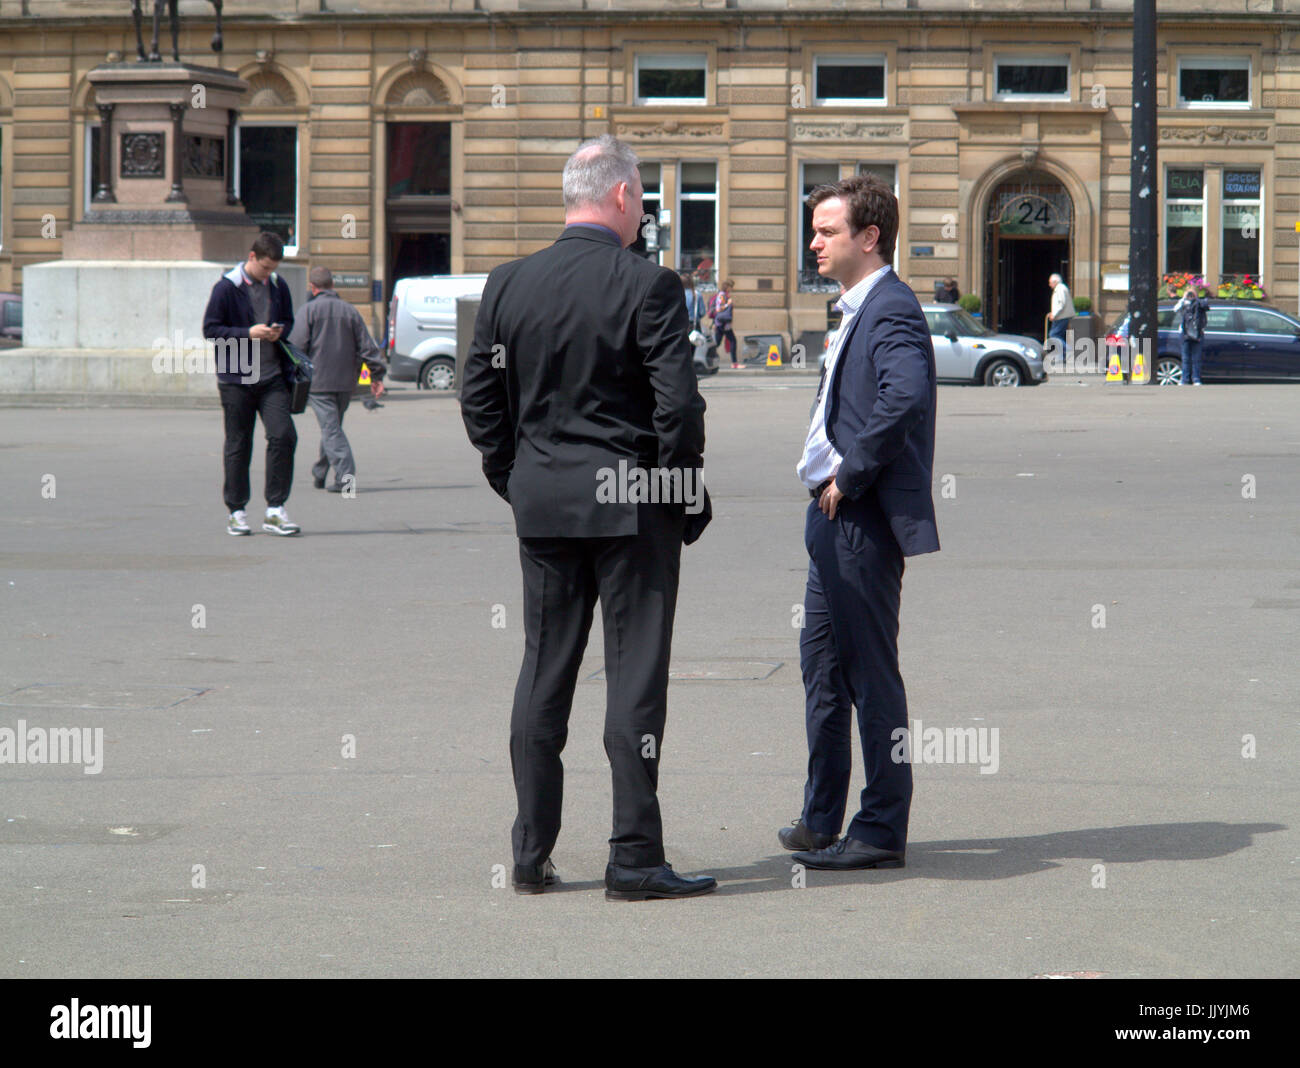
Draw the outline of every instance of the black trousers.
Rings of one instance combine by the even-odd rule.
[[[912,788],[911,764],[892,758],[901,748],[893,732],[908,727],[906,694],[898,663],[897,639],[904,558],[874,493],[869,491],[861,500],[842,500],[832,521],[812,501],[807,512],[805,538],[810,560],[805,599],[805,624],[800,641],[802,672],[806,695],[806,723],[809,757],[802,822],[813,832],[838,835],[843,824],[851,776],[851,707],[856,706],[866,782],[858,809],[845,835],[881,849],[905,850]]]
[[[609,860],[617,864],[643,868],[664,864],[662,825],[657,796],[658,766],[664,731],[670,649],[678,586],[683,520],[680,509],[642,504],[639,515],[640,533],[629,537],[589,538],[520,538],[520,555],[523,574],[525,649],[512,709],[510,748],[518,805],[512,836],[516,864],[539,864],[550,856],[560,831],[563,785],[561,754],[565,744],[571,704],[597,598],[602,608],[607,692],[604,746],[612,770],[613,820]]]
[[[282,375],[268,381],[247,385],[232,383],[218,383],[224,414],[225,437],[224,458],[225,479],[223,493],[227,509],[232,512],[245,509],[250,497],[249,470],[252,454],[255,417],[261,414],[267,442],[265,481],[265,497],[268,508],[282,506],[288,499],[292,482],[294,453],[297,437],[292,415],[290,391]]]

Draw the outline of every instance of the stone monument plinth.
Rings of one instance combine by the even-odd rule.
[[[101,120],[99,187],[94,191],[91,210],[64,236],[64,260],[186,260],[223,261],[243,259],[258,230],[234,195],[233,150],[238,101],[248,85],[229,71],[184,63],[118,63],[101,65],[88,74]]]
[[[36,393],[58,400],[154,400],[183,394],[217,403],[211,348],[202,341],[202,317],[212,288],[222,274],[245,259],[259,231],[234,193],[233,152],[238,101],[248,85],[229,71],[186,63],[104,63],[89,73],[101,121],[99,179],[90,210],[63,235],[63,259],[30,265],[23,269],[24,346],[0,354],[0,393]],[[286,264],[280,268],[298,310],[306,299],[306,267]]]

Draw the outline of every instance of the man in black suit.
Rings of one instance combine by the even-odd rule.
[[[810,557],[801,648],[809,758],[802,815],[778,837],[806,867],[843,870],[903,866],[912,787],[911,764],[892,755],[911,751],[897,744],[896,730],[908,728],[906,697],[898,663],[897,638],[904,557],[939,550],[931,488],[936,412],[935,361],[927,323],[914,293],[890,268],[898,225],[897,201],[890,189],[872,175],[858,175],[815,189],[809,197],[819,273],[842,283],[842,324],[828,357],[798,473],[812,497],[806,517],[805,541]],[[856,706],[866,779],[859,810],[840,840],[851,776],[850,706]]]
[[[696,540],[711,516],[701,480],[705,406],[695,382],[681,284],[674,273],[626,251],[642,221],[642,188],[634,152],[608,134],[581,146],[563,169],[566,226],[555,245],[493,270],[486,283],[460,390],[463,418],[490,485],[514,510],[523,572],[525,647],[511,718],[511,757],[519,810],[513,829],[514,887],[520,893],[538,893],[557,882],[550,856],[560,830],[564,747],[572,698],[597,599],[602,607],[607,685],[605,748],[612,769],[614,808],[605,896],[625,900],[692,896],[715,889],[713,877],[679,877],[665,861],[657,785],[681,547]]]

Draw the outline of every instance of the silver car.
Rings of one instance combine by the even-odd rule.
[[[1015,335],[993,333],[956,304],[924,303],[922,309],[928,322],[935,354],[937,380],[1008,387],[1037,384],[1046,380],[1042,345],[1031,338]],[[835,332],[827,334],[822,356],[823,363]]]
[[[930,330],[936,358],[936,373],[939,380],[1009,387],[1038,384],[1046,379],[1042,344],[1028,337],[994,333],[958,305],[927,303],[922,305]]]

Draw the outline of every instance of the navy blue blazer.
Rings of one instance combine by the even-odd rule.
[[[874,491],[905,557],[939,550],[932,490],[932,475],[936,418],[936,367],[929,329],[917,297],[892,269],[872,289],[847,328],[848,332],[828,384],[826,421],[829,442],[844,457],[835,480],[846,497],[855,500]]]

